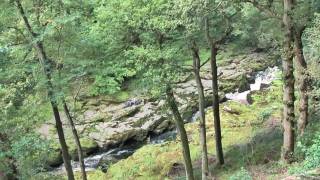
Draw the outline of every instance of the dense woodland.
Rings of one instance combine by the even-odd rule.
[[[209,180],[214,179],[242,180],[259,179],[320,179],[320,0],[314,0],[100,0],[56,0],[0,0],[0,25],[0,180],[86,179],[91,180],[117,179],[122,180],[144,179],[148,180],[167,179]]]

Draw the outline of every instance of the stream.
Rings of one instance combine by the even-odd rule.
[[[119,148],[115,148],[110,150],[106,152],[100,152],[84,159],[85,167],[86,165],[86,171],[92,171],[100,167],[103,171],[107,171],[109,165],[113,164],[122,159],[125,159],[132,155],[134,152],[145,144],[136,144],[132,143]],[[259,91],[266,88],[277,78],[277,73],[281,70],[277,67],[270,67],[263,71],[257,72],[255,75],[255,80],[253,84],[250,84],[250,90],[242,92],[238,92],[238,91],[231,93],[226,94],[226,98],[229,100],[235,101],[246,104],[250,104],[248,101],[248,96],[251,92],[255,91]],[[177,129],[165,132],[159,135],[150,135],[146,144],[160,144],[168,141],[172,141],[176,139],[177,133]],[[73,171],[80,171],[80,164],[76,161],[72,161]],[[197,121],[199,117],[199,110],[192,117],[189,123],[193,123]],[[62,165],[54,169],[53,172],[60,172],[65,171],[63,163]],[[211,107],[211,106],[206,108],[207,112]]]

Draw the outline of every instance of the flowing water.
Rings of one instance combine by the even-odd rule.
[[[249,90],[242,92],[238,92],[238,91],[231,93],[226,94],[226,98],[229,100],[233,100],[238,102],[246,104],[250,104],[249,98],[248,96],[251,92],[255,91],[259,91],[269,86],[277,77],[277,73],[280,71],[278,67],[276,67],[270,68],[270,67],[265,70],[266,71],[261,71],[255,74],[255,83],[251,84],[250,85],[250,90]]]
[[[103,170],[107,170],[109,164],[114,163],[122,159],[124,159],[132,155],[135,151],[141,147],[141,145],[134,145],[132,146],[125,146],[121,148],[115,148],[110,150],[106,152],[101,152],[97,154],[88,157],[84,159],[84,163],[86,168],[86,171],[92,171],[98,169],[96,168],[100,168]],[[77,161],[72,161],[71,163],[74,171],[80,171],[80,163]],[[64,169],[64,164],[63,164],[57,168],[55,168],[53,172],[63,172],[65,168]]]
[[[254,83],[250,84],[250,90],[249,90],[242,92],[238,92],[238,91],[231,93],[227,93],[226,96],[227,99],[230,100],[236,101],[245,104],[250,104],[249,99],[249,97],[248,97],[251,92],[263,90],[265,88],[266,88],[271,85],[272,82],[277,79],[277,75],[280,71],[280,69],[276,66],[274,67],[270,67],[263,71],[257,72],[254,79],[255,79]],[[191,121],[191,122],[195,122],[200,116],[200,112],[198,111],[192,116]],[[206,113],[212,107],[207,107],[205,110]]]

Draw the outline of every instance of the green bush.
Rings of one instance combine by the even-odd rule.
[[[273,111],[274,110],[270,108],[266,108],[268,109],[264,109],[260,114],[259,112],[258,119],[262,121],[262,122],[266,120],[272,115]]]
[[[16,141],[12,144],[12,156],[16,161],[16,163],[17,169],[19,173],[19,179],[23,180],[25,179],[29,179],[44,170],[44,165],[45,159],[47,155],[48,144],[49,142],[41,138],[39,135],[35,134],[28,134]]]
[[[320,134],[319,132],[313,141],[312,140],[313,144],[309,147],[304,149],[305,151],[305,156],[306,154],[305,160],[303,165],[306,170],[307,168],[307,170],[315,168],[320,167]]]
[[[230,177],[229,176],[229,180],[252,180],[252,178],[250,174],[246,169],[242,167],[241,170],[240,170],[236,173]]]
[[[320,167],[320,133],[317,133],[312,140],[312,144],[310,145],[301,143],[301,141],[300,140],[297,144],[297,149],[299,152],[298,156],[299,154],[302,158],[304,155],[304,160],[296,166],[294,166],[289,169],[289,173],[292,174],[307,174],[308,171],[313,170]]]

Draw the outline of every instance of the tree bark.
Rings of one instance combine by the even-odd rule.
[[[285,56],[283,60],[283,82],[284,80],[283,101],[284,105],[283,110],[283,129],[284,127],[283,142],[282,157],[283,161],[289,163],[292,161],[292,157],[294,150],[294,140],[295,142],[294,133],[294,121],[295,117],[294,108],[294,102],[295,98],[294,93],[294,83],[295,81],[293,71],[294,73],[293,60],[294,56],[293,49],[293,31],[291,15],[292,10],[293,6],[293,0],[284,0],[284,9],[283,22],[285,29],[285,35],[284,52]]]
[[[166,93],[167,97],[167,101],[171,111],[172,111],[175,121],[179,134],[181,138],[181,142],[183,154],[185,168],[186,174],[188,180],[194,180],[193,170],[192,163],[190,155],[190,152],[188,139],[186,131],[184,127],[184,123],[177,106],[173,93],[172,88],[169,86],[167,86]]]
[[[222,145],[221,127],[220,118],[219,105],[218,84],[218,77],[217,68],[216,57],[218,52],[218,48],[216,46],[216,42],[211,38],[209,30],[209,25],[208,18],[206,18],[205,24],[205,28],[207,40],[210,48],[210,54],[211,52],[210,61],[211,65],[212,81],[213,101],[212,105],[213,111],[214,122],[215,134],[216,148],[216,152],[219,162],[220,166],[224,164],[224,159]],[[228,32],[226,35],[227,36]]]
[[[199,124],[200,134],[200,138],[202,154],[202,180],[206,180],[208,178],[209,174],[208,158],[207,147],[206,130],[205,109],[205,100],[203,86],[201,81],[200,72],[200,63],[199,50],[197,46],[195,41],[193,41],[192,44],[191,51],[192,49],[193,61],[193,68],[196,82],[198,91],[199,101],[199,105],[200,119]]]
[[[70,125],[74,139],[77,149],[79,161],[82,174],[82,178],[83,180],[87,180],[86,170],[85,169],[84,158],[82,148],[78,134],[74,124],[73,119],[70,113],[69,109],[65,100],[63,100],[63,104],[64,110]]]
[[[218,49],[217,49],[215,44],[213,42],[211,45],[211,62],[210,60],[211,66],[212,80],[213,100],[213,104],[212,104],[214,120],[215,135],[216,141],[216,150],[219,162],[219,164],[223,165],[224,163],[224,159],[222,145],[221,127],[220,120],[219,104],[218,85],[218,80],[217,69],[216,58]]]
[[[296,62],[298,66],[297,68],[299,85],[299,92],[300,96],[299,103],[299,112],[298,127],[298,131],[300,135],[302,135],[308,123],[308,108],[309,104],[308,103],[308,75],[307,64],[304,56],[302,39],[303,29],[297,29],[294,35],[295,46]]]
[[[64,135],[62,121],[61,121],[59,112],[58,107],[55,101],[53,100],[49,100],[51,101],[51,104],[55,119],[56,123],[56,127],[60,144],[63,158],[64,164],[65,167],[67,172],[68,180],[74,180],[74,176],[70,160],[70,157]],[[51,97],[49,96],[50,99],[53,97]]]
[[[44,49],[43,44],[41,41],[37,40],[38,36],[32,29],[24,10],[20,0],[15,0],[19,12],[21,16],[22,17],[27,30],[32,38],[31,41],[34,42],[33,45],[36,50],[38,54],[39,61],[43,69],[44,73],[46,77],[46,82],[47,92],[50,102],[54,116],[56,125],[56,129],[58,134],[59,141],[61,148],[64,164],[67,172],[68,178],[70,180],[74,180],[74,176],[70,160],[70,156],[68,152],[68,148],[65,140],[62,123],[60,116],[58,107],[58,103],[55,97],[54,90],[54,88],[52,84],[51,71],[52,71],[50,62],[48,59]]]

